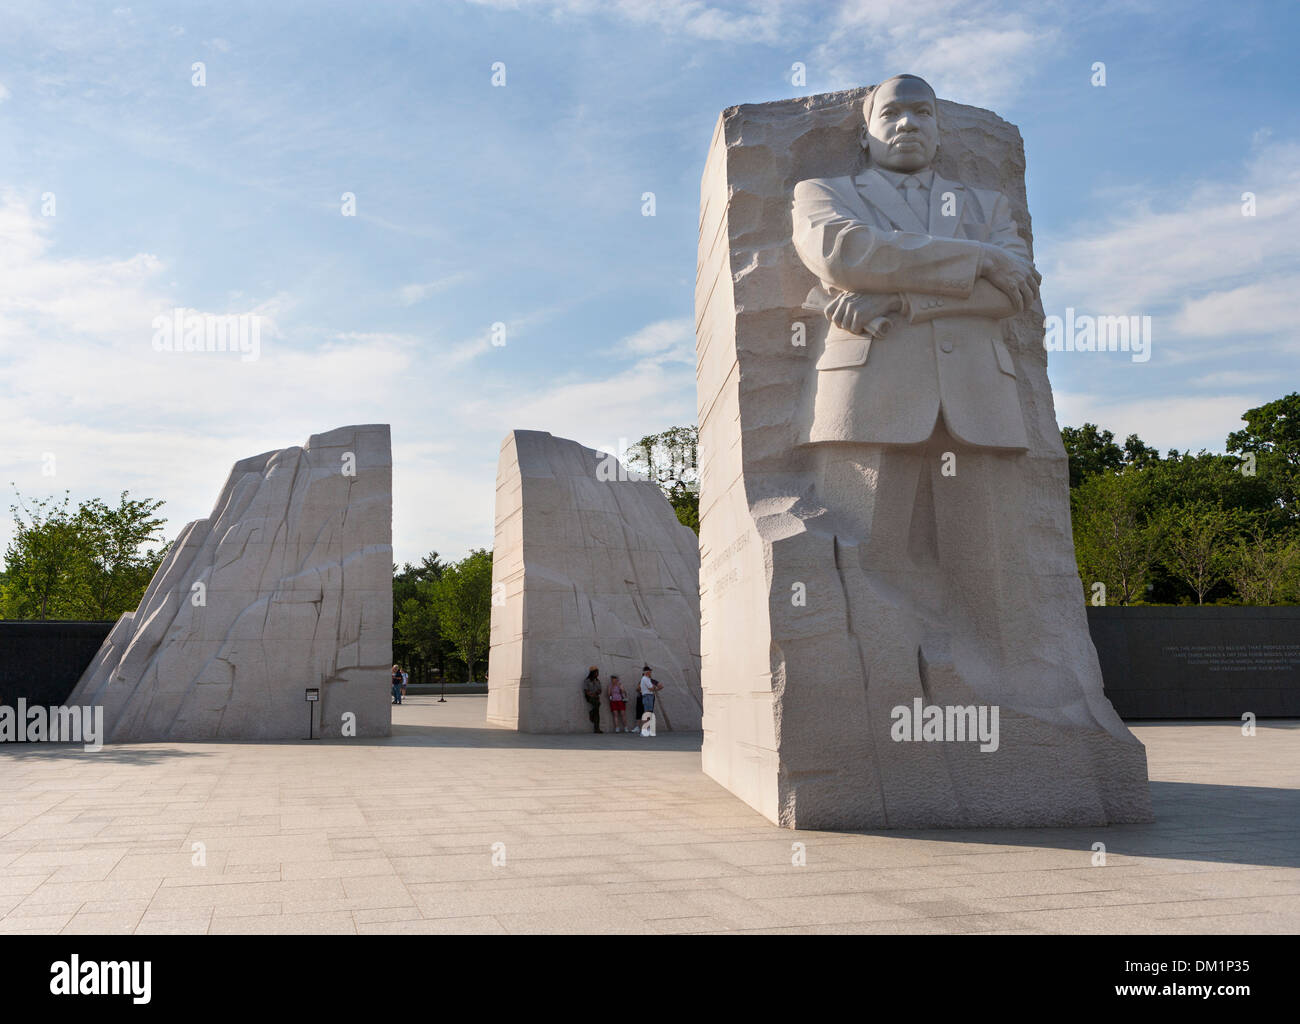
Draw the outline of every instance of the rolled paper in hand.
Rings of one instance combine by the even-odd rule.
[[[892,320],[887,316],[875,317],[867,326],[866,330],[872,337],[878,339],[882,338],[888,334],[892,327]]]

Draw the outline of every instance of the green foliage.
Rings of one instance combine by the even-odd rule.
[[[116,509],[95,498],[82,503],[75,513],[70,510],[68,493],[58,503],[52,498],[24,502],[20,494],[10,509],[17,529],[5,553],[4,571],[0,575],[0,617],[13,618],[111,619],[136,607],[167,549],[159,532],[166,521],[153,517],[163,501],[131,500],[125,490]],[[148,551],[144,545],[157,542],[162,546]]]
[[[1278,503],[1292,520],[1300,519],[1300,392],[1293,392],[1281,398],[1245,412],[1242,416],[1247,425],[1245,429],[1233,432],[1227,437],[1227,450],[1245,456],[1252,454],[1256,456],[1256,472],[1277,499]]]
[[[1101,582],[1106,586],[1107,603],[1130,604],[1145,597],[1147,584],[1159,545],[1158,533],[1143,513],[1143,480],[1139,469],[1129,469],[1116,473],[1096,472],[1071,492],[1072,518],[1077,562],[1086,593],[1090,596],[1092,583]]]
[[[1198,605],[1203,604],[1207,593],[1228,576],[1234,546],[1230,546],[1241,525],[1240,513],[1226,508],[1222,504],[1199,500],[1190,503],[1160,510],[1153,518],[1153,525],[1159,534],[1162,561],[1175,577],[1190,587],[1196,596]]]
[[[81,504],[77,518],[77,526],[87,546],[89,561],[83,566],[81,616],[88,619],[110,619],[137,607],[144,592],[165,555],[166,547],[146,552],[143,545],[162,540],[159,532],[166,522],[152,515],[164,504],[161,500],[132,500],[124,490],[117,508],[109,507],[97,498]]]
[[[1226,571],[1243,604],[1260,606],[1278,603],[1290,596],[1293,601],[1296,596],[1295,589],[1300,583],[1300,541],[1282,534],[1269,534],[1261,519],[1256,519],[1235,540]]]
[[[647,435],[628,450],[627,457],[628,468],[653,481],[663,490],[681,523],[699,534],[698,451],[698,426],[674,426],[656,434]]]
[[[437,616],[440,633],[466,667],[470,681],[474,681],[477,666],[481,663],[485,665],[490,643],[490,625],[492,602],[492,552],[477,548],[460,562],[445,567],[430,591],[432,612]]]
[[[1300,394],[1295,393],[1242,414],[1247,428],[1228,435],[1227,448],[1233,455],[1172,450],[1163,458],[1134,434],[1118,446],[1112,433],[1092,424],[1062,428],[1062,439],[1070,459],[1071,500],[1076,556],[1086,593],[1095,580],[1106,584],[1109,602],[1178,603],[1228,601],[1259,605],[1300,600],[1300,509],[1295,501],[1300,474]]]
[[[421,681],[433,670],[445,676],[448,658],[454,657],[454,653],[442,636],[438,617],[433,607],[433,591],[445,567],[435,551],[424,557],[418,567],[407,563],[400,570],[394,565],[393,587],[394,591],[394,662],[410,670],[414,680]]]
[[[1095,423],[1085,423],[1081,428],[1067,427],[1061,429],[1062,439],[1069,459],[1070,485],[1074,489],[1089,478],[1100,474],[1120,470],[1124,461],[1124,452],[1114,441],[1114,433],[1108,430],[1102,431]]]
[[[1081,428],[1065,427],[1061,430],[1062,438],[1069,460],[1070,488],[1077,487],[1086,480],[1101,473],[1116,472],[1129,464],[1144,469],[1159,461],[1159,452],[1143,443],[1137,434],[1129,434],[1122,447],[1114,442],[1114,433],[1100,428],[1095,423],[1085,423]]]

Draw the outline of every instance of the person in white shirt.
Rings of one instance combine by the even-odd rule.
[[[643,711],[654,713],[655,695],[660,686],[653,680],[649,666],[644,666],[643,675],[640,681],[640,692],[642,699]]]
[[[639,703],[643,710],[637,721],[641,736],[654,736],[653,723],[647,727],[647,721],[652,723],[655,712],[657,692],[662,689],[662,684],[652,678],[650,667],[645,665],[639,687]]]

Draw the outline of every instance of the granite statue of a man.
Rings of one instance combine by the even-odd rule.
[[[1010,319],[1039,306],[1039,280],[1006,195],[942,177],[933,167],[940,142],[939,104],[932,88],[917,76],[901,75],[881,83],[862,101],[864,168],[855,174],[798,181],[791,200],[792,242],[801,261],[819,282],[804,304],[828,320],[823,349],[810,373],[799,432],[812,487],[806,524],[833,535],[834,567],[863,685],[861,726],[869,749],[841,756],[863,759],[863,791],[845,820],[899,824],[1051,823],[1146,818],[1145,758],[1101,692],[1099,671],[1082,620],[1077,575],[1057,539],[1069,514],[1056,493],[1035,486],[1026,407],[1038,385],[1023,388],[1008,344]],[[921,726],[897,721],[900,707],[916,717],[930,707],[1001,710],[1004,745],[921,744]]]
[[[997,605],[1004,573],[998,524],[1003,503],[1015,497],[1016,460],[1029,448],[1013,362],[1000,323],[1038,301],[1039,280],[1004,195],[941,178],[931,166],[939,145],[938,104],[932,88],[919,77],[903,75],[884,81],[865,101],[862,140],[868,167],[856,176],[801,181],[793,191],[793,240],[800,257],[822,284],[810,297],[830,321],[823,354],[816,364],[807,439],[814,448],[818,493],[837,522],[837,537],[856,548],[867,585],[855,607],[869,633],[882,617],[867,605],[888,604],[885,620],[902,617],[895,627],[917,632],[917,653],[922,672],[952,664],[951,637],[960,636],[967,650],[964,674],[1004,671],[999,653],[1013,639],[1004,632],[1024,625]]]

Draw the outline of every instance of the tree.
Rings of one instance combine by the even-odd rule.
[[[1087,478],[1071,494],[1072,517],[1077,563],[1087,592],[1093,582],[1103,582],[1109,595],[1117,595],[1122,606],[1144,596],[1158,544],[1157,532],[1146,521],[1142,507],[1142,473],[1134,467],[1119,473],[1098,473]]]
[[[52,499],[34,499],[28,506],[19,495],[11,510],[17,530],[5,554],[5,569],[0,595],[0,612],[9,617],[111,619],[136,607],[166,551],[159,531],[166,522],[153,516],[164,502],[156,500],[132,500],[124,490],[115,509],[95,498],[82,503],[74,514],[70,509],[68,492],[58,504]],[[161,547],[151,551],[143,547],[157,541]]]
[[[1272,605],[1281,597],[1289,582],[1300,568],[1300,542],[1284,534],[1270,534],[1263,518],[1251,522],[1228,550],[1226,558],[1226,575],[1245,605],[1261,606]]]
[[[436,668],[441,674],[446,672],[446,660],[451,651],[442,636],[437,614],[433,607],[433,590],[445,567],[436,552],[430,552],[416,567],[407,562],[400,568],[393,566],[393,595],[394,621],[393,642],[394,662],[409,668],[412,680],[427,681],[430,668]]]
[[[1221,503],[1198,501],[1162,511],[1157,520],[1161,536],[1161,561],[1178,578],[1188,585],[1196,595],[1198,605],[1204,604],[1205,595],[1227,576],[1231,540],[1240,524],[1240,514],[1224,507]]]
[[[1278,501],[1293,520],[1300,517],[1300,401],[1300,392],[1292,392],[1286,396],[1247,411],[1241,417],[1247,425],[1244,429],[1230,433],[1227,439],[1226,450],[1245,456],[1255,454],[1257,473],[1266,478],[1276,493]]]
[[[469,681],[475,681],[475,666],[484,660],[490,645],[490,628],[492,601],[492,552],[475,548],[466,558],[455,564],[446,566],[431,591],[432,607],[438,618],[441,634],[466,666]]]
[[[145,544],[163,541],[159,532],[166,522],[152,515],[165,503],[160,500],[130,500],[127,491],[122,491],[118,508],[111,508],[96,498],[81,504],[75,523],[84,544],[87,557],[81,567],[78,608],[81,617],[92,619],[110,619],[136,607],[166,552],[165,545],[153,551],[142,550]]]
[[[1139,469],[1146,469],[1160,461],[1160,456],[1156,449],[1145,444],[1137,434],[1131,434],[1126,437],[1123,447],[1123,460],[1126,465],[1132,465]]]
[[[698,534],[699,530],[698,457],[698,426],[669,427],[662,432],[645,436],[627,451],[628,468],[653,481],[662,489],[676,513],[678,520]]]
[[[76,602],[76,590],[83,565],[89,556],[74,513],[69,510],[70,494],[66,491],[63,500],[56,504],[54,499],[33,499],[29,508],[20,495],[10,508],[15,524],[15,533],[5,553],[7,600],[13,609],[21,609],[25,617],[43,620],[52,616],[67,617]]]
[[[1085,423],[1081,428],[1065,427],[1061,429],[1062,440],[1069,459],[1070,487],[1075,488],[1085,480],[1100,473],[1117,472],[1126,466],[1134,466],[1141,469],[1149,467],[1160,460],[1158,452],[1143,442],[1137,434],[1128,434],[1122,447],[1115,443],[1113,431],[1103,430],[1093,423]]]
[[[444,646],[440,621],[430,595],[422,593],[420,597],[408,597],[396,612],[394,632],[408,652],[414,655],[425,664],[437,662]],[[403,659],[394,648],[396,663],[402,664],[415,660],[409,656]],[[421,587],[431,587],[436,584],[422,584]]]
[[[1118,471],[1124,464],[1124,450],[1114,443],[1114,433],[1108,430],[1101,430],[1095,423],[1085,423],[1081,428],[1067,427],[1061,429],[1062,440],[1069,460],[1070,488],[1076,488],[1085,480],[1100,473]]]

